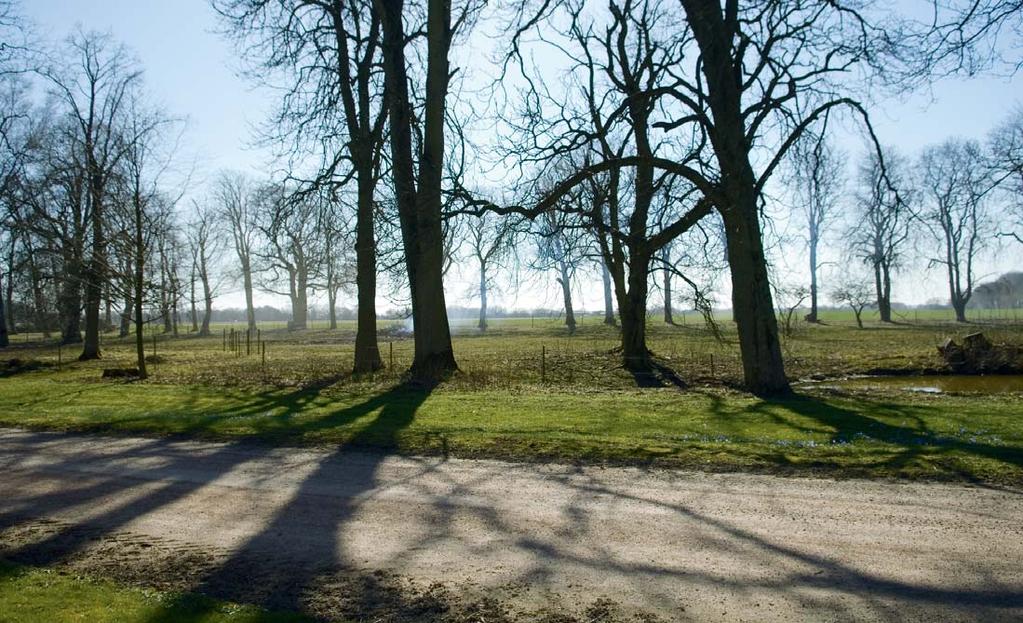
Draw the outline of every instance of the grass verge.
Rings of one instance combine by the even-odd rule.
[[[311,620],[297,614],[268,612],[259,608],[214,600],[200,595],[167,593],[139,588],[121,587],[109,581],[89,578],[49,569],[22,566],[0,560],[0,621],[24,623],[52,623],[68,621],[87,621],[91,623],[304,623]]]
[[[554,391],[542,388],[464,391],[442,387],[432,392],[396,386],[368,391],[346,386],[246,389],[147,384],[83,382],[48,373],[30,373],[4,379],[0,400],[0,425],[41,429],[205,438],[224,440],[250,439],[275,444],[347,445],[406,453],[517,460],[650,465],[716,471],[756,471],[803,475],[918,478],[1018,485],[1023,483],[1023,420],[1018,395],[975,396],[814,392],[776,400],[763,400],[723,389],[688,390]]]

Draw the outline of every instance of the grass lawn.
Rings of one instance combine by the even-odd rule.
[[[295,614],[270,613],[255,607],[222,602],[198,595],[166,593],[138,588],[124,588],[105,580],[84,578],[50,569],[19,566],[0,560],[0,622],[35,623],[49,623],[78,621],[92,623],[301,623],[312,620]]]
[[[371,377],[350,377],[353,329],[260,332],[269,347],[266,365],[258,356],[224,352],[223,334],[209,338],[158,338],[150,381],[131,383],[101,380],[101,368],[132,365],[132,343],[106,335],[102,362],[68,363],[76,352],[41,343],[18,346],[6,352],[20,364],[0,369],[0,425],[46,429],[257,440],[277,444],[342,444],[412,453],[525,460],[620,463],[718,470],[749,470],[802,474],[949,479],[996,483],[1023,484],[1023,409],[1019,394],[926,395],[894,390],[806,390],[794,397],[764,401],[727,387],[739,381],[739,362],[733,334],[716,341],[704,326],[650,324],[650,344],[660,361],[674,370],[684,387],[642,388],[618,363],[616,330],[588,317],[575,336],[568,336],[557,320],[499,319],[485,335],[463,327],[456,332],[455,352],[463,371],[431,391],[403,388],[399,377],[411,358],[411,340],[382,325],[383,359],[395,366]],[[1022,341],[1021,325],[902,324],[859,329],[838,317],[823,326],[801,324],[784,342],[789,376],[860,374],[874,369],[915,370],[940,367],[935,344],[980,329],[997,341]]]

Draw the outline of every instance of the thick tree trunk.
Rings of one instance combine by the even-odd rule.
[[[99,343],[100,325],[100,309],[102,294],[102,285],[98,282],[102,274],[98,259],[93,259],[88,270],[88,279],[86,285],[85,314],[85,336],[83,344],[83,351],[79,357],[81,361],[97,359],[101,356]]]
[[[443,234],[441,222],[441,184],[443,172],[445,105],[449,76],[448,52],[450,44],[450,3],[446,0],[429,0],[427,11],[427,67],[422,145],[419,161],[418,190],[414,171],[411,120],[413,116],[408,90],[402,0],[375,0],[380,10],[384,34],[383,42],[385,74],[390,103],[391,166],[400,218],[412,301],[415,349],[411,375],[424,380],[438,379],[457,369],[452,347],[443,289]]]
[[[881,322],[890,323],[892,322],[891,306],[890,291],[891,293],[890,274],[888,267],[882,263],[875,264],[875,281],[877,293],[877,302],[880,320]]]
[[[5,348],[9,346],[9,338],[7,322],[6,305],[4,301],[0,298],[0,348]],[[0,281],[3,281],[3,275],[0,275]]]
[[[76,281],[73,277],[64,279],[61,292],[61,312],[63,319],[61,331],[62,335],[61,341],[63,345],[77,344],[82,342],[82,338],[80,326],[81,318],[81,292]]]
[[[204,337],[210,335],[210,325],[212,313],[212,306],[213,296],[208,274],[204,269],[201,274],[203,290],[204,311],[199,333],[199,335]]]
[[[249,330],[256,330],[256,322],[254,310],[253,295],[253,285],[251,269],[251,264],[247,258],[242,261],[243,285],[245,294],[247,326]]]
[[[371,171],[360,172],[358,177],[359,189],[356,222],[356,275],[357,297],[357,321],[353,370],[357,373],[366,373],[381,369],[383,365],[378,346],[375,305],[376,299],[376,257],[374,223],[374,183]]]
[[[663,271],[663,287],[664,299],[663,303],[664,321],[666,324],[673,325],[675,324],[673,317],[672,302],[671,274],[670,259],[670,255],[666,247],[663,254],[663,260],[665,264]]]
[[[191,327],[191,331],[194,333],[199,331],[196,295],[196,281],[197,277],[194,267],[191,274],[190,287],[190,305]]]
[[[303,270],[296,277],[294,292],[292,299],[292,329],[306,329],[308,325],[307,283],[307,277]]]
[[[762,239],[755,197],[748,195],[742,209],[726,210],[724,216],[732,289],[733,314],[737,325],[746,388],[756,394],[763,395],[790,391],[785,373]]]
[[[571,290],[570,272],[567,263],[562,259],[558,259],[559,274],[557,281],[561,287],[563,299],[565,318],[565,324],[568,329],[570,334],[574,334],[576,327],[576,322],[574,314],[574,309]]]
[[[646,331],[648,280],[650,257],[634,247],[630,251],[628,282],[628,291],[619,297],[622,335],[623,362],[627,369],[635,371],[649,370],[650,364],[650,354],[646,344]]]
[[[82,352],[78,360],[100,359],[100,308],[106,276],[106,247],[103,198],[103,182],[98,171],[98,165],[93,159],[92,146],[87,143],[86,150],[89,159],[92,241],[92,252],[86,274],[85,311],[85,335]]]
[[[145,327],[143,312],[145,289],[145,274],[144,270],[146,251],[143,232],[144,218],[142,205],[140,200],[136,195],[134,209],[134,250],[135,258],[133,286],[134,290],[134,305],[135,339],[137,365],[141,379],[146,379],[148,375],[147,370],[144,351]]]
[[[601,268],[604,302],[604,324],[615,327],[616,323],[614,305],[614,295],[612,285],[611,276],[606,263],[603,259],[601,262]]]
[[[130,333],[130,326],[133,307],[133,302],[131,292],[125,295],[124,306],[120,315],[119,330],[119,337],[122,338],[128,337]]]
[[[337,315],[336,311],[337,299],[337,290],[332,286],[328,286],[328,306],[329,328],[332,331],[337,329]]]

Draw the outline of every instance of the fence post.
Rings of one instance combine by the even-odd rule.
[[[223,352],[227,351],[227,327],[223,328]]]
[[[393,352],[393,342],[389,342],[389,366],[392,371],[394,367]]]
[[[62,345],[59,341],[58,344],[58,371],[60,371],[62,366]]]
[[[712,352],[710,355],[710,365],[711,375],[712,377],[716,376],[715,373],[715,369],[714,356]]]
[[[155,363],[155,359],[157,352],[157,336],[155,332],[152,337],[153,339],[153,349],[154,365]]]
[[[262,367],[265,373],[266,353],[266,346],[265,342],[262,342],[261,345]]]
[[[246,329],[246,356],[251,356],[251,328]]]
[[[545,345],[542,345],[541,366],[541,381],[545,383],[546,377],[546,366],[545,362],[546,356],[546,349]]]

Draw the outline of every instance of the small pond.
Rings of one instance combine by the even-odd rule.
[[[803,383],[802,385],[810,387],[832,387],[844,389],[890,389],[928,393],[970,393],[993,394],[1023,392],[1023,375],[909,375],[905,376],[880,376],[858,377]]]

